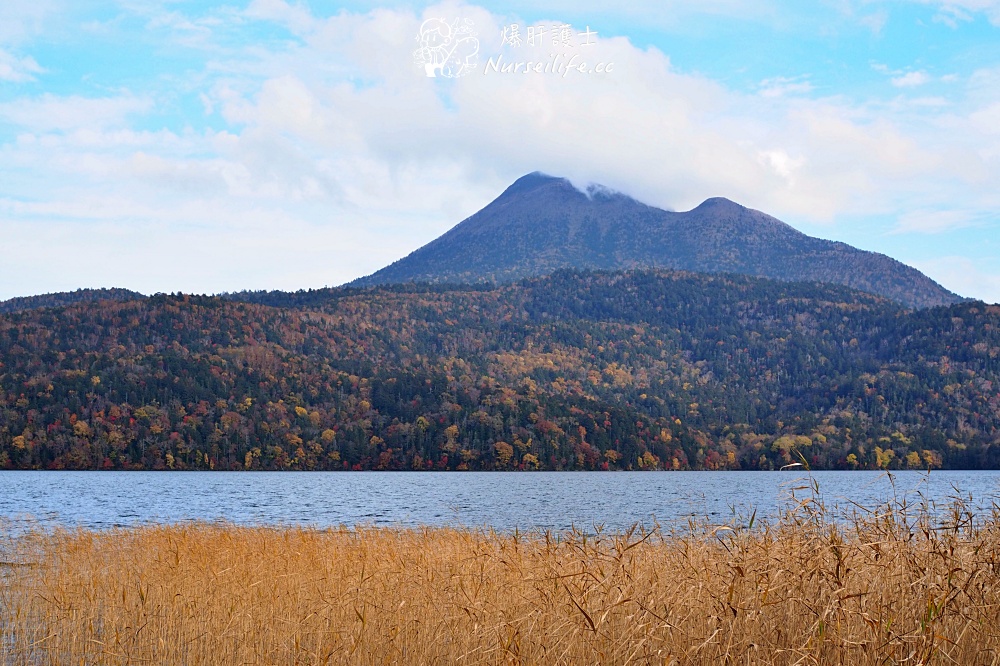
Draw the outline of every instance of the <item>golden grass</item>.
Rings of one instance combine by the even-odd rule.
[[[497,534],[455,529],[299,529],[204,524],[145,527],[127,530],[42,532],[7,538],[0,570],[0,647],[3,664],[453,664],[902,664],[1000,664],[1000,520],[994,515],[974,524],[959,506],[941,526],[924,510],[911,513],[897,507],[835,524],[807,503],[771,524],[744,529],[693,527],[682,531],[601,535]]]

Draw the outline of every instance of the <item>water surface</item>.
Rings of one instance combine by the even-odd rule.
[[[300,472],[39,472],[0,472],[0,517],[21,522],[27,517],[45,526],[102,528],[199,520],[254,524],[418,526],[422,525],[564,530],[574,526],[589,530],[599,524],[610,530],[622,530],[635,523],[674,523],[694,518],[723,523],[756,510],[759,517],[772,516],[788,503],[791,492],[805,498],[809,481],[801,472],[548,472],[526,473],[370,472],[358,473]],[[1000,495],[1000,471],[937,471],[932,473],[818,472],[811,474],[825,502],[832,506],[848,507],[850,501],[869,507],[893,498],[917,501],[922,497],[941,505],[959,493],[984,510]]]

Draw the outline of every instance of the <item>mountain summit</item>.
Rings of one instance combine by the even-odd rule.
[[[811,237],[770,216],[723,198],[711,198],[689,212],[670,212],[643,204],[628,196],[600,186],[591,186],[583,193],[566,179],[535,172],[518,179],[490,204],[433,241],[371,275],[352,282],[354,286],[415,282],[510,282],[524,277],[548,274],[562,268],[616,270],[640,268],[667,268],[709,273],[737,273],[791,281],[812,281],[845,285],[917,308],[951,304],[963,300],[915,269],[882,254],[860,250],[846,244]]]

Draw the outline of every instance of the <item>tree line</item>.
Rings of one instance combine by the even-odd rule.
[[[562,272],[505,286],[416,286],[236,294],[219,297],[163,295],[131,300],[104,300],[0,315],[0,469],[222,469],[425,470],[773,469],[799,461],[818,469],[997,468],[1000,461],[1000,307],[974,302],[914,311],[846,287],[670,271]]]

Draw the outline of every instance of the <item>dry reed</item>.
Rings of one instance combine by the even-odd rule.
[[[944,518],[900,505],[858,514],[848,521],[830,519],[816,500],[807,500],[769,524],[718,528],[694,525],[682,530],[633,530],[624,534],[508,534],[456,529],[310,529],[191,524],[104,531],[56,531],[8,536],[0,570],[0,647],[3,664],[397,664],[629,664],[1000,664],[1000,520],[995,513],[976,522],[960,503]]]

